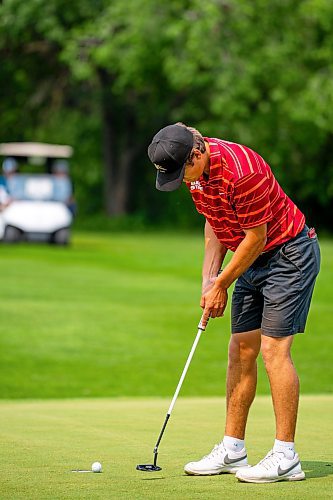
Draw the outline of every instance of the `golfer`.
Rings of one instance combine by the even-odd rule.
[[[320,266],[320,252],[315,231],[306,227],[304,215],[280,187],[269,166],[261,156],[246,146],[214,138],[203,137],[196,129],[177,123],[161,129],[154,137],[148,149],[148,156],[157,169],[156,188],[162,191],[174,191],[184,181],[189,189],[197,211],[205,216],[205,252],[203,264],[201,306],[204,310],[203,319],[204,326],[208,319],[223,316],[227,304],[229,287],[235,282],[231,308],[231,332],[227,378],[227,404],[225,434],[222,441],[206,456],[185,466],[185,473],[192,475],[213,475],[225,472],[234,473],[240,481],[259,483],[302,480],[305,476],[294,443],[299,397],[299,381],[291,356],[291,348],[295,334],[304,331],[315,282]],[[248,465],[245,443],[245,432],[249,410],[255,396],[257,377],[257,357],[261,351],[270,384],[276,423],[276,437],[272,450],[255,466]],[[234,253],[230,261],[220,270],[228,249]]]

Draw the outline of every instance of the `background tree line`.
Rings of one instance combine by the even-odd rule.
[[[269,163],[285,189],[299,204],[311,222],[332,230],[333,183],[333,1],[327,0],[125,0],[3,0],[0,5],[0,65],[1,87],[0,110],[0,142],[32,140],[71,144],[75,149],[73,173],[81,216],[85,217],[104,212],[111,216],[134,214],[147,223],[192,224],[196,218],[186,189],[170,194],[154,192],[154,171],[147,160],[146,150],[151,138],[160,127],[179,120],[195,126],[205,134],[243,143],[258,151]]]

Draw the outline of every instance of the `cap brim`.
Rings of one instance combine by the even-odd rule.
[[[182,184],[185,172],[185,163],[181,169],[171,173],[163,173],[159,171],[156,178],[156,189],[161,191],[165,191],[170,192],[178,189]]]

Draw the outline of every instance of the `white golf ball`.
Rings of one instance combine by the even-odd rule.
[[[91,468],[93,472],[98,473],[102,471],[102,466],[100,462],[95,462],[93,463]]]

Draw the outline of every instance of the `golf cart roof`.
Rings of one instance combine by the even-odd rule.
[[[68,158],[72,156],[73,152],[73,147],[66,145],[58,145],[42,143],[24,142],[22,143],[4,143],[0,144],[0,155],[4,156],[23,157],[33,157],[56,158]]]

